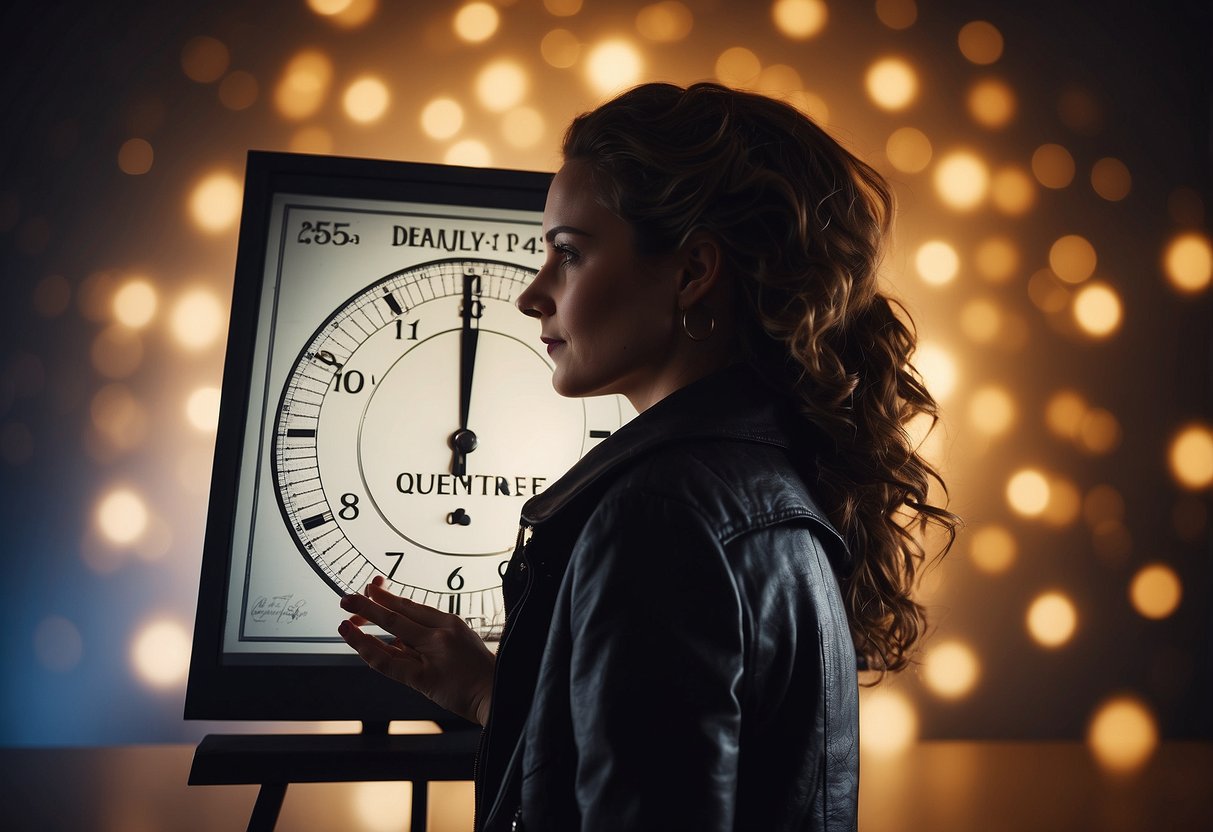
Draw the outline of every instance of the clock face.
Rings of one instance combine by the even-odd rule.
[[[565,399],[551,387],[552,364],[538,338],[538,327],[515,308],[514,300],[536,272],[522,265],[488,259],[453,258],[419,263],[375,279],[333,311],[301,348],[283,387],[272,433],[272,478],[281,513],[301,554],[336,594],[360,592],[375,575],[385,576],[389,591],[461,616],[486,639],[499,635],[504,622],[500,577],[513,547],[521,501],[546,489],[594,444],[618,428],[623,418],[617,398]]]

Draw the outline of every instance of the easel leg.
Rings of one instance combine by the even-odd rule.
[[[260,788],[246,832],[272,832],[276,824],[287,788],[288,783],[263,783]]]
[[[410,832],[426,832],[427,827],[428,797],[428,780],[417,780],[412,782],[412,800]]]

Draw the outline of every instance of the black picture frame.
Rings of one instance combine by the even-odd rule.
[[[453,716],[413,691],[370,670],[353,654],[317,664],[302,663],[295,656],[260,654],[255,663],[225,661],[223,644],[238,485],[254,367],[252,360],[262,298],[271,209],[276,194],[294,194],[535,211],[542,211],[552,174],[276,152],[248,152],[226,354],[185,709],[186,719],[245,720],[434,720],[448,723]]]

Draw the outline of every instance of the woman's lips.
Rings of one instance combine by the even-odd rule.
[[[552,355],[557,348],[565,343],[565,342],[559,339],[541,337],[541,341],[545,343],[549,356]]]

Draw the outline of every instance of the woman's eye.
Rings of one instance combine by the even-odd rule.
[[[576,252],[565,244],[556,244],[552,247],[558,253],[561,264],[567,264],[575,260],[577,255]]]

